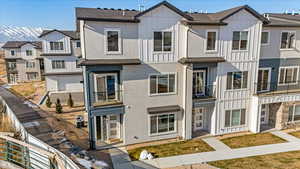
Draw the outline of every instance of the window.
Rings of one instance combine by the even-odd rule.
[[[294,105],[289,107],[288,122],[300,121],[300,105]]]
[[[30,61],[26,61],[26,68],[35,68],[35,62]]]
[[[15,51],[13,50],[10,51],[11,56],[15,56]]]
[[[296,33],[294,32],[282,32],[281,37],[281,49],[290,49],[295,47],[295,43]]]
[[[262,32],[261,40],[261,44],[265,45],[269,44],[269,32],[267,31],[263,31],[265,32]]]
[[[248,31],[235,31],[234,33],[233,31],[233,36],[232,49],[235,50],[247,50],[248,40]]]
[[[170,52],[172,49],[172,32],[154,32],[154,51],[157,52]]]
[[[156,134],[165,133],[174,132],[176,128],[175,118],[175,114],[173,113],[168,113],[170,114],[166,114],[152,115],[150,117],[150,133],[151,135]]]
[[[33,54],[32,50],[26,50],[26,56],[32,56]]]
[[[52,63],[52,68],[55,69],[64,69],[65,67],[65,61],[63,60],[53,60]]]
[[[78,64],[79,60],[76,60],[76,68],[80,68],[80,66]]]
[[[106,38],[106,52],[109,53],[120,53],[121,49],[120,51],[121,44],[120,35],[120,30],[105,30]]]
[[[36,72],[30,72],[32,73],[27,73],[27,79],[30,80],[36,80],[38,75]]]
[[[279,72],[279,84],[282,85],[289,84],[293,84],[297,83],[298,77],[298,67],[280,67]]]
[[[209,51],[216,51],[217,33],[216,31],[211,31],[207,32],[207,37],[206,50]]]
[[[260,91],[268,91],[270,87],[270,79],[271,75],[270,77],[271,68],[260,68],[258,72],[258,79],[257,90]]]
[[[15,70],[16,68],[16,62],[8,62],[8,69],[11,70]]]
[[[237,109],[233,110],[226,110],[225,113],[225,127],[232,127],[245,125],[246,117],[246,109]]]
[[[81,45],[80,41],[77,41],[76,44],[76,48],[80,48],[81,46]]]
[[[150,78],[150,93],[151,95],[160,94],[175,93],[176,82],[175,75],[176,74],[164,74],[160,75],[151,75]]]
[[[64,47],[63,42],[50,42],[50,50],[64,50]]]
[[[236,89],[246,89],[247,87],[248,75],[248,71],[244,71],[242,72],[228,72],[227,75],[227,90]]]

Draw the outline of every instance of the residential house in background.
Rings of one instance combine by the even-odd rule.
[[[299,16],[287,14],[271,14],[263,16],[247,5],[233,8],[215,13],[195,13],[183,12],[168,2],[164,1],[144,11],[98,8],[76,8],[77,28],[80,32],[82,48],[82,59],[79,64],[83,70],[86,111],[88,112],[90,143],[91,148],[96,148],[104,142],[109,143],[120,142],[124,145],[174,138],[190,139],[204,134],[219,135],[236,132],[249,131],[256,133],[272,124],[271,128],[282,128],[288,124],[295,124],[298,120],[300,112],[296,101],[300,99],[298,83],[299,69],[297,44],[300,38],[296,30],[300,28]]]
[[[42,44],[43,48],[41,56],[44,58],[45,70],[45,74],[46,88],[49,93],[50,98],[55,102],[58,97],[64,104],[66,102],[68,97],[69,93],[72,93],[73,99],[76,103],[83,103],[83,84],[82,86],[83,79],[82,74],[82,70],[78,65],[77,67],[77,62],[81,56],[81,47],[79,38],[79,34],[75,31],[55,30],[44,30],[40,36],[38,37],[42,39]]]
[[[43,80],[44,66],[43,58],[40,56],[42,49],[42,43],[38,41],[8,41],[1,47],[4,49],[6,65],[6,69],[8,82],[10,84],[15,84],[19,82],[39,81]]]

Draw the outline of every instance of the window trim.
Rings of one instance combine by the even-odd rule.
[[[280,35],[280,39],[279,48],[281,51],[286,51],[295,50],[296,48],[296,44],[297,38],[296,40],[297,34],[295,30],[282,30]],[[282,42],[282,35],[284,32],[293,33],[295,33],[295,40],[293,46],[295,47],[291,48],[281,48]]]
[[[218,44],[219,38],[218,40],[219,36],[218,29],[207,29],[206,32],[206,36],[204,45],[205,53],[213,53],[218,52]],[[216,36],[215,49],[213,50],[207,50],[207,46],[208,34],[210,32],[216,32]]]
[[[25,67],[28,69],[33,69],[37,66],[36,65],[35,61],[26,61],[25,63]],[[29,65],[33,66],[31,67],[27,66]]]
[[[17,56],[16,55],[16,50],[10,50],[10,56]],[[12,55],[12,51],[14,54]]]
[[[225,109],[224,118],[224,127],[225,129],[238,128],[247,126],[248,122],[246,121],[248,120],[247,115],[247,110],[246,108],[238,108],[236,109]],[[243,109],[245,110],[245,124],[240,125],[232,126],[232,111],[237,110],[241,111],[240,112],[240,118],[239,120],[241,124],[241,119],[242,115],[241,114]],[[226,126],[226,111],[230,111],[230,126],[226,127],[225,124]]]
[[[299,66],[282,66],[284,67],[279,67],[278,80],[277,85],[279,86],[294,85],[298,84],[298,82],[299,78],[298,80],[299,74]],[[289,69],[287,68],[295,69],[293,68],[297,68],[297,73],[296,82],[294,83],[284,83],[280,84],[280,81],[281,69]],[[286,75],[284,75],[284,82],[286,78]],[[293,70],[293,74],[294,76],[294,72]]]
[[[81,48],[81,43],[80,41],[75,41],[75,48]],[[78,47],[78,42],[80,45],[79,44],[80,47]]]
[[[51,62],[52,70],[61,70],[66,69],[66,64],[65,60],[52,60]],[[60,61],[64,62],[64,68],[55,68],[54,69],[53,64],[55,61]]]
[[[64,41],[49,41],[49,51],[64,51],[66,48],[64,47],[66,47],[64,43]],[[63,50],[62,48],[62,50],[61,49],[55,50],[57,49],[51,49],[51,43],[61,43],[62,45]],[[53,45],[53,47],[54,47],[54,46]]]
[[[299,104],[297,105],[298,104],[294,104],[292,105],[293,109],[293,112],[292,121],[287,121],[287,124],[299,123],[300,121],[300,120],[296,120],[295,122],[294,118],[295,120],[295,108],[296,106],[300,106]],[[289,107],[291,107],[290,105]]]
[[[246,71],[242,71],[226,72],[226,90],[224,91],[237,91],[248,90],[249,88],[249,72],[247,69]],[[234,89],[233,86],[234,77],[233,79],[233,73],[237,73],[240,72],[242,73],[241,86],[242,87],[238,89]],[[232,73],[231,89],[227,89],[227,83],[228,73]],[[247,72],[247,86],[246,88],[242,88],[244,80],[243,81],[244,75],[243,77],[243,72]]]
[[[177,133],[177,112],[169,112],[165,113],[161,113],[153,114],[148,114],[148,135],[151,137],[165,135],[173,134]],[[163,132],[159,133],[159,132],[151,134],[151,117],[153,116],[168,115],[172,115],[170,114],[174,114],[174,131]],[[157,128],[158,126],[158,119],[157,121]],[[168,127],[169,129],[169,124]]]
[[[153,42],[152,45],[153,45],[152,49],[153,47],[152,51],[154,54],[165,53],[163,54],[173,53],[174,37],[174,32],[171,30],[154,30],[152,31],[153,35],[152,33],[153,40],[152,38]],[[155,49],[154,45],[155,47],[154,42],[155,44],[154,35],[155,32],[161,32],[162,34],[162,51],[157,51],[153,50]],[[169,51],[164,51],[164,33],[166,32],[170,32],[171,34],[171,44],[172,42],[171,46],[171,50]]]
[[[269,71],[268,78],[268,89],[266,90],[261,90],[258,92],[263,92],[270,91],[270,87],[272,87],[270,85],[271,81],[272,67],[263,67],[265,68],[260,68],[257,70],[268,70]],[[259,83],[258,80],[258,76],[257,79],[257,85]]]
[[[28,56],[33,56],[33,50],[29,49],[28,49],[26,50],[25,51],[25,55]],[[29,54],[27,52],[31,53],[31,55],[27,55]]]
[[[176,95],[177,93],[177,72],[163,72],[161,73],[153,73],[148,75],[148,96],[159,96],[172,95]],[[174,92],[164,93],[159,93],[151,94],[151,76],[167,75],[171,75],[169,74],[174,74],[175,76],[175,81]],[[169,78],[168,80],[168,88],[169,86]]]
[[[29,81],[33,81],[38,80],[38,73],[36,72],[26,72],[27,80]],[[33,75],[34,73],[35,77],[34,79],[29,79],[29,75]]]
[[[104,28],[104,48],[105,54],[110,55],[121,55],[122,53],[122,45],[121,30],[120,28]],[[118,32],[118,51],[108,51],[108,47],[107,44],[108,46],[107,37],[108,37],[107,34],[110,31],[114,31]]]
[[[114,76],[115,78],[115,85],[114,83],[115,88],[115,92],[117,93],[119,89],[118,88],[119,83],[118,74],[117,72],[106,73],[102,72],[104,73],[94,73],[93,77],[94,83],[94,87],[93,92],[98,93],[97,78],[97,77],[101,77],[106,76],[104,77],[110,76]],[[97,102],[99,101],[97,97],[98,96],[93,96],[96,98],[94,98],[95,100],[93,101]],[[118,97],[119,100],[121,96],[117,96],[116,94],[116,98]],[[105,88],[106,91],[104,92],[107,92],[107,88],[106,87],[108,86],[105,86],[106,90]]]
[[[249,47],[249,38],[250,40],[249,35],[249,30],[235,30],[233,31],[232,32],[232,37],[231,44],[232,42],[231,46],[231,50],[234,52],[243,52],[248,51]],[[240,48],[241,44],[241,40],[239,40],[239,49],[233,49],[233,41],[234,35],[233,37],[234,33],[235,32],[240,32],[240,36],[241,34],[241,32],[247,32],[247,44],[246,49],[242,49]]]
[[[268,39],[267,43],[261,43],[262,46],[266,46],[270,45],[270,30],[263,30],[262,33],[265,32],[269,33],[268,34]],[[262,34],[261,37],[262,39]]]

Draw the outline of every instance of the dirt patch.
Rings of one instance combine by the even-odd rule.
[[[1,57],[0,55],[0,85],[7,83],[7,79],[6,66],[5,62],[4,57]]]
[[[20,83],[16,85],[12,85],[12,86],[10,89],[12,92],[16,94],[26,98],[27,99],[28,99],[36,104],[38,104],[38,103],[41,98],[45,93],[46,92],[45,85],[45,81],[36,81],[38,82],[34,82]]]

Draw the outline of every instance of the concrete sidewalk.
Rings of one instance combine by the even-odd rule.
[[[210,146],[216,150],[217,151],[223,151],[221,150],[225,151],[228,150],[226,151],[231,151],[231,148],[229,147],[225,144],[216,138],[215,137],[211,137],[209,138],[201,139],[204,141]]]

